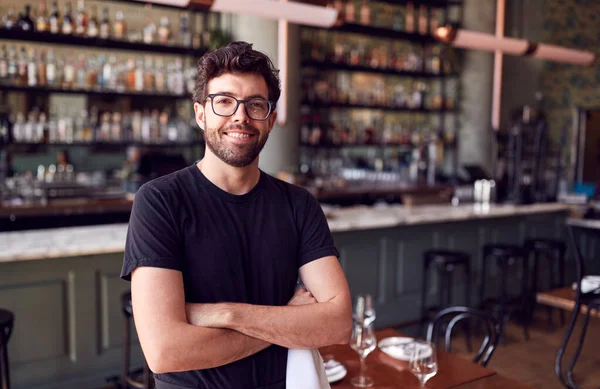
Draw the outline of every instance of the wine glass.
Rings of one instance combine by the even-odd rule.
[[[369,294],[359,294],[357,298],[354,311],[354,321],[362,321],[365,326],[372,324],[375,321],[376,317],[375,307],[374,306],[372,296]],[[361,312],[363,313],[361,318]]]
[[[438,370],[435,346],[432,343],[425,341],[418,340],[412,343],[413,348],[410,359],[409,366],[410,371],[417,377],[420,383],[420,387],[424,388],[426,382],[431,378],[436,375]]]
[[[365,359],[369,353],[371,353],[375,348],[377,343],[372,324],[364,325],[364,322],[354,321],[352,336],[350,344],[352,348],[358,353],[360,360],[360,374],[356,377],[352,378],[351,383],[354,387],[366,388],[374,385],[373,380],[369,377],[365,375],[366,366],[365,365]]]

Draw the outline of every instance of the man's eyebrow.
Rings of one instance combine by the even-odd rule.
[[[219,92],[212,93],[210,94],[217,95],[227,95],[233,97],[235,97],[235,93],[234,93],[230,91],[217,91]],[[253,94],[249,96],[245,97],[246,100],[254,98],[262,98],[268,100],[268,98],[263,95],[259,93],[255,94]]]

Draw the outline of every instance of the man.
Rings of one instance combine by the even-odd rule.
[[[146,359],[155,376],[157,388],[244,389],[285,389],[287,348],[308,349],[349,341],[351,329],[351,301],[347,282],[337,259],[338,254],[319,203],[305,190],[280,181],[258,170],[258,158],[276,119],[275,105],[280,95],[278,72],[268,58],[244,42],[236,42],[206,54],[199,62],[194,104],[197,122],[204,132],[207,147],[204,158],[196,164],[145,184],[136,195],[128,232],[122,277],[131,280],[133,308],[136,327]],[[295,292],[298,275],[306,287]]]

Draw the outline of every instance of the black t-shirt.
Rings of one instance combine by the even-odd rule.
[[[154,180],[142,186],[136,195],[130,219],[121,278],[130,280],[131,273],[138,265],[180,270],[183,276],[186,302],[199,303],[236,302],[261,305],[285,306],[294,293],[300,267],[314,260],[331,255],[339,256],[320,205],[306,190],[276,179],[261,171],[259,183],[245,195],[233,195],[222,190],[208,180],[196,166],[192,166]],[[155,375],[157,379],[185,387],[207,389],[253,389],[258,388],[285,389],[287,349],[274,345],[254,355],[218,368]]]

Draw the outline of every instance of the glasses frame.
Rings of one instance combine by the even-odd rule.
[[[211,108],[214,114],[218,116],[225,117],[230,117],[234,115],[237,111],[241,103],[244,103],[244,109],[246,114],[250,119],[260,121],[266,121],[274,111],[275,102],[270,100],[259,97],[255,97],[250,99],[238,99],[232,96],[224,94],[208,94],[206,98],[211,100]],[[214,98],[218,96],[224,96],[236,100],[236,105],[232,113],[228,115],[219,114],[215,111],[214,104]],[[261,119],[256,119],[251,116],[248,110],[248,102],[256,99],[267,101],[269,108],[269,110],[265,118]]]

